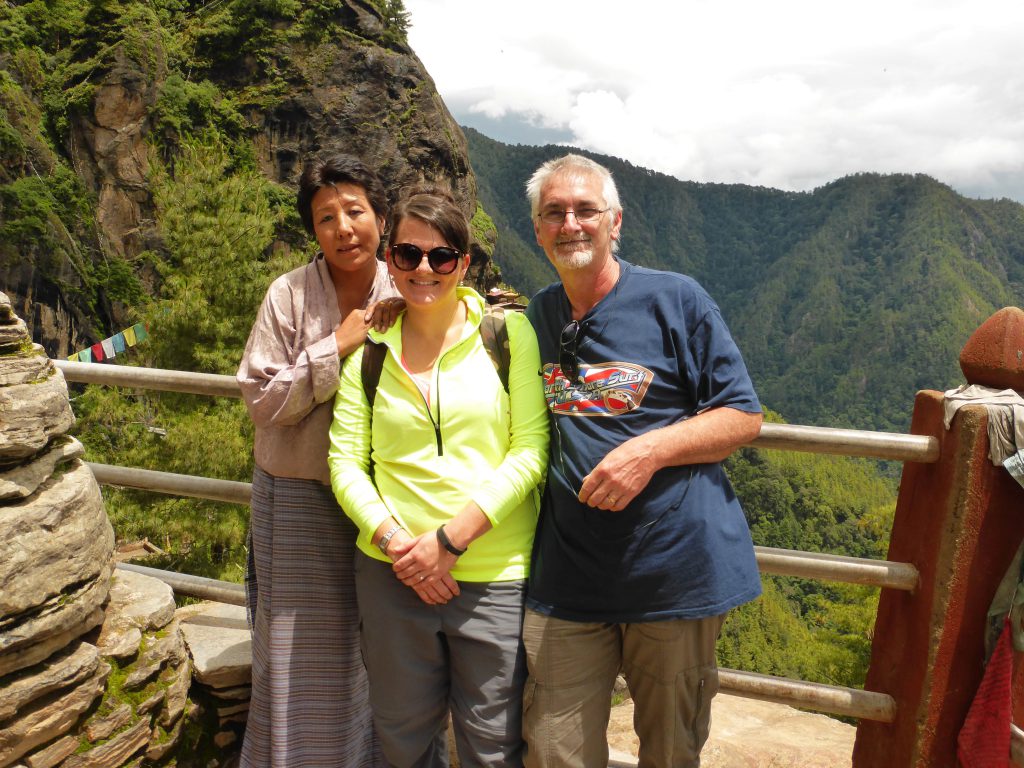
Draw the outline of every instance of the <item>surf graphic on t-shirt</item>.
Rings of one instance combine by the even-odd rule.
[[[564,374],[558,364],[545,364],[543,369],[544,393],[549,408],[554,414],[583,416],[616,416],[639,408],[654,375],[652,371],[639,365],[623,362],[614,361],[594,365],[580,364],[579,375],[575,381],[570,381]]]

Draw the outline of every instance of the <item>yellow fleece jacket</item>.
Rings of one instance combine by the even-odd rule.
[[[461,511],[469,499],[477,503],[494,527],[474,541],[452,570],[454,579],[470,582],[508,581],[526,578],[539,507],[538,487],[546,471],[548,451],[548,419],[541,381],[538,344],[532,327],[523,313],[505,313],[510,345],[509,392],[505,391],[478,332],[485,305],[478,293],[460,286],[458,294],[469,310],[461,341],[443,353],[432,374],[429,409],[424,396],[401,365],[403,316],[386,332],[369,334],[389,347],[375,397],[372,419],[361,381],[362,347],[351,354],[344,364],[335,401],[328,460],[332,487],[340,505],[359,528],[358,548],[377,560],[389,561],[370,541],[375,531],[390,514],[413,536],[436,529]],[[371,454],[374,476],[369,475]]]

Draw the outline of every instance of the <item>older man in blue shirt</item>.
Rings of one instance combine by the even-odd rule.
[[[549,476],[534,547],[524,632],[529,674],[523,709],[528,766],[607,766],[606,732],[614,677],[622,670],[634,701],[641,766],[698,766],[710,723],[710,701],[719,688],[714,648],[727,610],[760,595],[760,582],[748,526],[720,462],[739,446],[758,436],[762,411],[739,352],[714,301],[691,277],[634,266],[616,256],[623,215],[614,181],[606,168],[582,156],[570,155],[543,164],[527,184],[537,238],[561,280],[538,293],[526,311],[539,336],[545,391],[552,426]]]

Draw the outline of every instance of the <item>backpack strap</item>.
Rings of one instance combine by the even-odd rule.
[[[361,363],[361,376],[364,392],[372,413],[375,397],[387,351],[386,344],[375,342],[367,338],[363,346],[363,355]]]
[[[503,309],[495,307],[488,307],[482,319],[479,330],[483,344],[497,372],[505,392],[509,391],[509,374],[511,358],[509,337]]]

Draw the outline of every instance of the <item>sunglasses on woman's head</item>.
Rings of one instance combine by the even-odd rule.
[[[458,265],[459,260],[463,254],[459,251],[453,248],[445,246],[439,246],[426,251],[411,243],[400,243],[390,246],[390,252],[393,264],[401,271],[413,271],[418,268],[425,254],[427,257],[429,266],[435,273],[445,275],[454,272]]]

